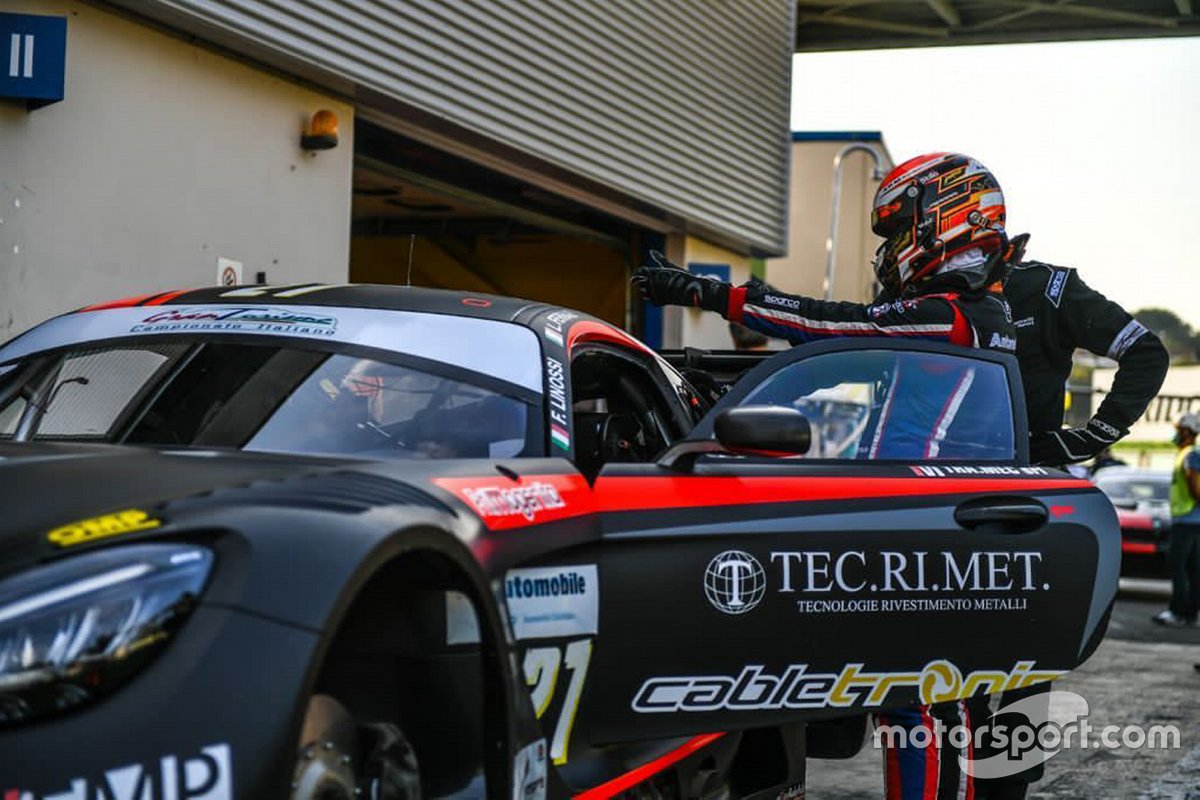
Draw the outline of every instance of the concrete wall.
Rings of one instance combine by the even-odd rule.
[[[225,257],[244,262],[247,282],[264,270],[270,283],[346,280],[348,273],[353,107],[89,5],[59,0],[0,0],[0,11],[68,16],[66,100],[29,113],[15,101],[0,104],[0,341],[47,317],[93,302],[150,291],[216,283],[216,258]],[[341,119],[341,144],[313,156],[297,147],[302,121],[321,107],[334,110]]]
[[[838,141],[796,141],[792,143],[791,178],[788,247],[786,257],[767,260],[766,280],[787,292],[824,298],[827,261],[826,243],[829,236],[832,213],[833,164],[838,152],[851,142]],[[870,207],[878,182],[873,177],[873,162],[868,154],[856,152],[848,155],[843,161],[839,227],[835,253],[834,299],[866,302],[872,298],[873,274],[871,264],[879,239],[870,231]],[[885,157],[885,169],[890,168],[890,158],[882,141],[863,142],[875,148]]]

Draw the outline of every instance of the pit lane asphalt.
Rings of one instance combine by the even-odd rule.
[[[1080,798],[1139,798],[1143,800],[1200,800],[1200,674],[1192,666],[1200,663],[1200,628],[1170,629],[1153,624],[1149,618],[1165,607],[1169,586],[1166,581],[1124,581],[1105,640],[1086,664],[1053,684],[1055,690],[1079,693],[1089,704],[1088,720],[1095,730],[1107,725],[1176,726],[1180,732],[1180,749],[1082,749],[1063,750],[1046,763],[1045,777],[1030,788],[1029,800],[1062,800]],[[868,740],[855,758],[844,760],[808,759],[807,797],[811,800],[849,800],[853,798],[882,798],[882,753]]]

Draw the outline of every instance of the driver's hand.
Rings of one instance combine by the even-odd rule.
[[[1030,462],[1035,465],[1056,466],[1082,462],[1093,458],[1120,439],[1124,432],[1093,416],[1085,428],[1074,428],[1036,433],[1032,433],[1030,439]]]
[[[696,307],[724,313],[728,306],[730,284],[708,276],[696,275],[672,263],[660,251],[650,251],[650,262],[636,270],[631,277],[631,282],[644,299],[656,305],[678,305]]]

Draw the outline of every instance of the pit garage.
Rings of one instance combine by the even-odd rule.
[[[349,281],[353,282],[407,284],[528,297],[580,309],[618,325],[626,323],[626,285],[628,272],[648,246],[661,246],[662,236],[522,180],[475,164],[362,119],[358,120],[353,175]]]

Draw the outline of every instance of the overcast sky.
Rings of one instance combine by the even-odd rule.
[[[1132,311],[1145,306],[1169,307],[1195,327],[1200,327],[1200,37],[1094,42],[917,49],[796,55],[793,62],[792,130],[878,130],[897,163],[919,153],[947,150],[968,153],[983,162],[998,177],[1006,197],[1010,233],[1032,233],[1027,257],[1078,268],[1085,281]]]

